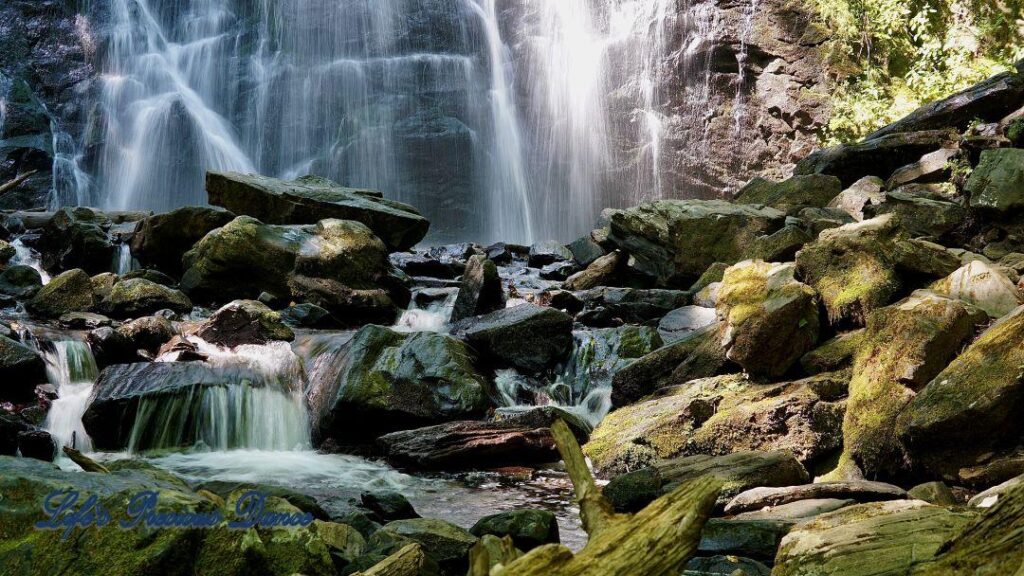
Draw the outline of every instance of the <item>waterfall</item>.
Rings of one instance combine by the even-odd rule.
[[[139,404],[129,441],[128,452],[135,453],[154,449],[187,448],[200,451],[241,449],[287,451],[310,448],[310,425],[303,393],[304,375],[302,361],[293,353],[289,344],[280,342],[263,345],[242,345],[230,350],[209,344],[193,336],[190,340],[207,359],[205,363],[214,373],[246,375],[226,385],[206,386],[192,386],[185,393],[144,397]]]
[[[38,253],[24,243],[23,237],[20,236],[11,241],[11,245],[16,251],[11,263],[15,264],[28,266],[34,268],[40,275],[43,285],[48,284],[51,278],[48,272],[42,266],[40,257]]]
[[[736,82],[736,91],[734,99],[733,110],[734,132],[737,137],[741,136],[743,122],[746,112],[746,103],[744,97],[744,88],[746,81],[746,69],[748,54],[748,43],[754,31],[754,18],[757,14],[758,0],[750,0],[750,5],[744,16],[743,24],[740,36],[740,46],[736,56],[738,67],[738,72]]]
[[[286,3],[266,0],[108,0],[110,23],[88,27],[96,33],[99,76],[98,113],[81,140],[99,143],[89,158],[89,180],[63,169],[62,183],[76,182],[77,197],[60,187],[56,201],[79,204],[95,196],[105,208],[161,210],[205,202],[204,173],[207,169],[257,172],[288,179],[314,172],[347,185],[380,189],[391,198],[418,206],[433,223],[433,241],[528,242],[549,238],[569,241],[590,230],[603,206],[622,206],[661,196],[667,99],[661,88],[674,46],[672,0],[457,0],[437,3],[418,0],[296,0]],[[60,153],[78,163],[83,154]]]
[[[0,72],[0,139],[3,139],[4,130],[7,114],[7,104],[12,82]]]
[[[136,269],[137,265],[132,255],[130,245],[126,242],[121,242],[117,247],[117,249],[113,256],[112,271],[118,275],[122,276]]]
[[[68,340],[40,344],[39,351],[44,360],[49,382],[56,387],[58,398],[54,400],[46,418],[44,427],[52,436],[59,446],[72,446],[82,451],[91,451],[92,447],[91,441],[82,423],[82,417],[88,406],[94,383],[98,375],[98,369],[89,345],[85,342]]]

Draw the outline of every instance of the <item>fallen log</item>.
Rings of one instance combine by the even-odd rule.
[[[76,464],[80,466],[85,472],[110,473],[108,468],[86,456],[76,449],[68,446],[64,446],[63,449],[64,454]]]
[[[553,544],[539,547],[520,557],[515,550],[489,540],[479,542],[471,552],[471,576],[654,576],[679,574],[687,561],[697,550],[702,530],[715,504],[720,488],[720,481],[710,476],[701,477],[684,484],[656,500],[635,515],[614,513],[611,505],[598,489],[574,435],[562,421],[557,421],[551,429],[575,490],[583,526],[590,538],[588,544],[575,556],[567,547]]]
[[[9,181],[1,185],[0,186],[0,196],[18,187],[22,184],[29,178],[38,172],[38,170],[31,170],[31,171],[21,174]]]
[[[426,563],[427,558],[418,543],[411,543],[396,552],[366,571],[356,573],[351,576],[417,576]]]

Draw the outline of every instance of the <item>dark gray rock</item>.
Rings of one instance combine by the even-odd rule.
[[[284,324],[280,315],[260,302],[249,300],[238,300],[221,308],[199,328],[196,335],[210,343],[233,348],[245,344],[265,344],[272,341],[292,341],[295,337],[293,331]]]
[[[5,268],[0,272],[0,294],[2,294],[22,299],[31,298],[42,286],[42,282],[40,274],[33,267],[22,265],[13,265]]]
[[[476,255],[469,258],[466,263],[459,290],[451,314],[450,321],[455,322],[469,317],[482,315],[505,308],[505,295],[496,265],[484,256]]]
[[[529,266],[539,268],[557,262],[567,261],[573,259],[573,254],[567,247],[556,241],[550,240],[538,242],[529,247]]]
[[[886,179],[899,168],[916,161],[923,155],[940,148],[951,140],[950,132],[946,130],[927,130],[908,132],[890,132],[858,143],[841,145],[817,151],[806,157],[797,164],[795,171],[797,175],[824,174],[839,177],[844,187],[849,187],[865,176],[875,176]]]
[[[526,304],[500,310],[483,316],[467,319],[454,324],[452,328],[453,335],[465,341],[481,354],[482,358],[500,365],[511,366],[529,373],[541,372],[567,356],[572,344],[572,318],[559,310]]]
[[[180,275],[182,271],[182,256],[210,231],[224,226],[233,220],[235,215],[225,210],[209,207],[187,206],[165,213],[152,215],[140,221],[136,226],[131,242],[131,253],[142,265],[154,267],[168,274]]]
[[[482,518],[474,524],[470,531],[474,536],[481,537],[488,534],[502,538],[506,536],[511,537],[516,547],[524,552],[545,544],[556,544],[560,541],[557,521],[555,515],[549,511],[524,509],[507,511]]]
[[[536,428],[516,426],[512,423],[497,422],[457,421],[428,427],[389,433],[379,438],[378,443],[388,460],[396,464],[426,469],[452,470],[457,469],[478,469],[555,462],[559,457],[550,428]]]
[[[26,346],[7,337],[0,336],[0,395],[0,399],[11,401],[23,401],[32,398],[36,384],[47,382],[45,365],[41,357],[34,351]]]

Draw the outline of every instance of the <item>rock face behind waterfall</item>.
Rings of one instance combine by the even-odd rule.
[[[381,326],[370,325],[361,329],[335,361],[342,363],[338,369],[329,371],[333,376],[325,381],[311,382],[310,407],[314,418],[315,436],[321,440],[332,436],[339,444],[364,442],[390,431],[406,430],[433,423],[482,416],[488,405],[486,380],[473,366],[473,352],[460,341],[450,336],[425,332],[405,335]]]
[[[391,323],[398,307],[408,302],[408,291],[394,276],[385,245],[364,225],[354,221],[324,220],[314,225],[298,226],[268,225],[248,216],[242,216],[203,237],[183,258],[185,269],[181,284],[182,289],[197,302],[223,302],[236,299],[256,299],[263,293],[319,305],[347,323],[374,321]]]
[[[324,178],[309,176],[291,182],[262,176],[209,172],[205,181],[210,203],[228,209],[236,214],[251,216],[269,224],[313,224],[321,220],[330,218],[357,221],[369,227],[392,251],[409,249],[423,239],[429,229],[429,222],[412,206],[385,199],[379,192],[346,188]]]

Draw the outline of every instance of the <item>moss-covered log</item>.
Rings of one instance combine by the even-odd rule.
[[[721,482],[711,477],[702,477],[683,485],[652,503],[635,515],[614,513],[610,504],[597,487],[576,439],[564,422],[558,421],[551,428],[575,489],[584,528],[590,536],[588,544],[576,555],[560,544],[542,546],[505,564],[491,562],[490,576],[621,576],[641,574],[654,576],[680,573],[688,559],[696,552],[702,530],[715,503]],[[479,543],[474,553],[478,559],[484,552],[485,543]],[[508,557],[515,556],[504,551]]]

